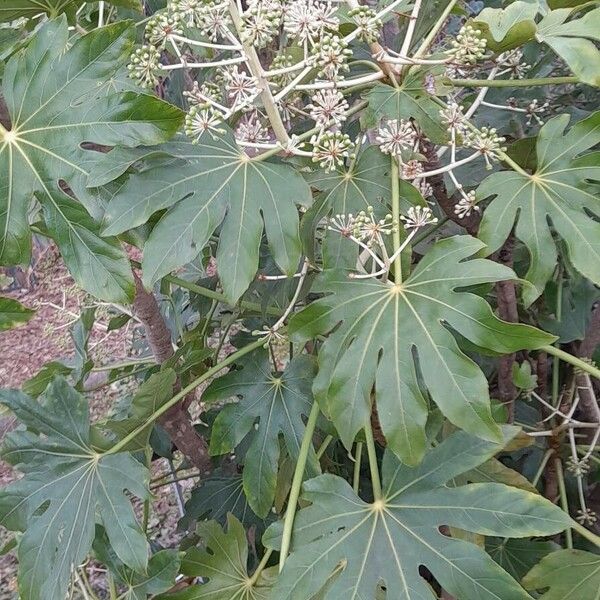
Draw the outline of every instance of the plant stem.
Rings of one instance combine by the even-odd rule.
[[[556,357],[553,362],[552,381],[552,404],[556,410],[559,405],[560,368],[560,360]],[[556,319],[560,324],[562,317],[562,302],[563,280],[562,270],[559,265],[558,272],[558,281],[555,314]]]
[[[600,369],[560,349],[553,346],[544,346],[544,347],[538,349],[552,355],[568,363],[581,370],[586,372],[600,380]]]
[[[332,435],[328,435],[324,440],[323,442],[316,453],[316,457],[319,461],[329,446],[332,440],[333,440],[333,436]]]
[[[136,366],[148,364],[157,364],[153,358],[147,358],[145,359],[141,359],[129,361],[121,363],[117,363],[104,365],[92,368],[92,372],[99,372],[115,370],[119,369],[123,369]]]
[[[565,485],[564,474],[562,466],[562,462],[560,458],[557,457],[554,459],[560,495],[560,502],[563,510],[568,516],[569,512],[568,499]],[[567,546],[570,550],[573,548],[572,529],[568,527],[565,532]]]
[[[401,247],[400,228],[400,210],[399,167],[396,159],[392,155],[391,160],[391,178],[392,200],[392,211],[393,219],[396,223],[393,234],[393,239],[394,253]],[[401,253],[394,259],[394,281],[397,286],[402,282],[402,258]]]
[[[248,583],[248,587],[253,587],[257,582],[261,574],[265,568],[273,552],[273,549],[268,549],[263,557],[260,562],[257,568],[250,579]]]
[[[600,536],[597,535],[590,531],[580,524],[575,521],[573,525],[573,530],[574,530],[589,541],[598,547],[600,547]]]
[[[376,501],[382,499],[382,491],[377,460],[375,444],[372,429],[370,423],[365,428],[365,435],[372,483],[374,498]]]
[[[363,443],[361,442],[357,442],[356,449],[354,468],[353,479],[353,490],[357,495],[359,490],[360,476],[360,471],[362,459]]]
[[[492,87],[501,88],[508,87],[512,88],[519,87],[527,87],[579,83],[578,77],[555,77],[514,80],[499,79],[495,80],[481,79],[445,79],[444,82],[455,87]]]
[[[184,388],[147,418],[144,423],[140,425],[103,454],[114,454],[122,450],[143,431],[150,425],[204,382],[214,376],[224,368],[237,360],[247,354],[262,346],[266,343],[265,339],[259,339],[254,342],[235,352],[197,378]]]
[[[286,144],[289,140],[288,134],[278,109],[276,105],[257,53],[256,50],[250,41],[244,41],[244,26],[235,0],[230,0],[229,11],[235,28],[242,41],[243,48],[247,58],[247,65],[253,76],[257,79],[259,87],[261,90],[261,99],[273,130],[279,142]]]
[[[420,58],[425,54],[432,43],[435,39],[458,0],[450,0],[450,1],[439,18],[414,54],[413,58]]]
[[[235,306],[221,293],[209,289],[172,275],[166,275],[163,280],[182,288],[213,300],[231,306]],[[245,301],[239,303],[240,308],[259,313],[263,313],[263,307],[257,303]],[[267,315],[280,317],[281,313],[277,308],[267,307],[264,311]],[[141,264],[135,261],[131,261],[132,265],[137,268],[141,268]],[[276,154],[282,150],[278,149],[275,152]]]
[[[110,600],[116,600],[118,596],[117,591],[117,590],[114,578],[111,573],[107,573],[107,577],[108,583],[109,588]]]
[[[284,520],[284,526],[279,563],[279,571],[281,572],[285,563],[290,548],[294,522],[299,497],[304,474],[309,452],[312,445],[312,440],[318,418],[320,412],[318,402],[314,401],[306,426],[301,445],[299,454],[294,473],[286,512]]]
[[[532,485],[536,487],[545,469],[547,464],[554,453],[554,450],[551,449],[546,451],[541,461],[538,469],[532,481]]]

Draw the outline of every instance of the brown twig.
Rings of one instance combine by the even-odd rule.
[[[428,177],[428,181],[432,188],[434,197],[448,218],[464,228],[471,235],[476,236],[481,218],[479,214],[474,211],[468,216],[461,219],[454,212],[455,206],[458,200],[456,195],[450,196],[446,187],[443,174]],[[437,153],[436,147],[430,142],[423,143],[423,151],[426,158],[425,170],[427,171],[439,169],[441,165]]]
[[[498,368],[498,398],[507,407],[510,423],[514,422],[514,403],[518,393],[517,389],[513,382],[512,370],[515,359],[515,353],[500,357]],[[505,321],[512,323],[519,323],[516,288],[513,280],[496,282],[496,287],[499,317]],[[514,237],[511,235],[497,255],[496,260],[501,264],[513,268]]]
[[[203,474],[210,470],[210,458],[206,441],[196,431],[192,424],[187,408],[194,398],[186,398],[184,402],[171,408],[159,421],[164,428],[175,445],[186,457]],[[157,362],[162,364],[173,356],[174,352],[170,333],[163,318],[154,294],[145,289],[139,277],[134,274],[135,279],[136,291],[134,302],[134,311],[144,326],[149,344]]]

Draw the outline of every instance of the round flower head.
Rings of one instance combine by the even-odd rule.
[[[316,124],[321,127],[325,127],[331,124],[339,126],[342,122],[346,120],[346,113],[349,107],[348,103],[340,91],[333,89],[326,89],[317,92],[312,98],[312,104],[305,106],[310,112],[311,118],[315,120]]]
[[[534,119],[539,125],[543,125],[544,121],[540,117],[539,115],[545,113],[549,107],[549,102],[545,102],[542,104],[539,103],[538,99],[535,99],[530,102],[526,108],[527,121],[527,125],[532,125]]]
[[[255,47],[262,48],[271,42],[278,33],[282,15],[282,9],[280,5],[276,10],[268,3],[255,2],[250,5],[248,10],[243,13],[243,32],[244,40],[254,45]]]
[[[492,169],[492,160],[497,160],[499,152],[503,152],[507,149],[501,145],[505,142],[505,138],[497,135],[497,130],[493,128],[482,127],[480,130],[467,133],[465,140],[465,146],[473,148],[479,151],[485,159],[487,168]]]
[[[232,108],[239,108],[250,105],[260,93],[257,79],[239,70],[237,65],[226,71],[224,77],[226,94],[228,99],[232,104]]]
[[[455,39],[451,41],[452,48],[447,52],[453,57],[454,61],[460,64],[474,64],[480,60],[484,56],[487,45],[487,40],[481,37],[481,31],[475,28],[471,25],[464,25],[459,32]]]
[[[438,219],[433,214],[430,207],[416,206],[410,208],[408,211],[407,216],[402,216],[400,217],[404,224],[405,229],[417,229],[428,225],[437,223]]]
[[[171,34],[182,35],[183,31],[178,21],[164,12],[154,14],[148,22],[145,29],[145,37],[149,44],[159,48],[164,48]]]
[[[333,80],[342,78],[339,74],[349,71],[348,58],[352,56],[352,52],[348,47],[347,42],[338,36],[329,34],[322,37],[314,46],[312,52],[312,56],[315,57],[317,65],[320,69],[318,76]]]
[[[522,50],[517,48],[500,54],[495,61],[499,68],[510,71],[510,79],[515,78],[520,79],[524,78],[531,66],[523,61],[523,54]]]
[[[184,124],[184,132],[196,143],[207,130],[214,139],[225,133],[224,129],[220,127],[222,123],[221,115],[213,108],[209,104],[192,106],[186,116]]]
[[[480,212],[480,207],[476,205],[477,200],[475,191],[471,191],[462,196],[458,203],[454,207],[454,213],[459,217],[457,218],[462,219],[471,215],[473,211]]]
[[[423,164],[417,160],[414,159],[407,162],[402,165],[402,178],[405,180],[411,180],[418,179],[424,171]]]
[[[142,46],[134,51],[130,58],[130,62],[128,66],[129,76],[136,81],[142,86],[147,88],[151,88],[157,85],[159,80],[158,75],[160,71],[160,52],[153,46]]]
[[[390,154],[396,157],[400,157],[403,150],[412,149],[417,138],[417,134],[414,127],[410,121],[392,119],[385,122],[379,129],[376,138],[376,143],[380,146],[380,150],[386,154]]]
[[[384,219],[376,219],[374,213],[373,207],[369,206],[366,211],[362,211],[356,216],[353,235],[361,241],[365,242],[367,246],[371,247],[377,243],[381,243],[384,236],[392,235],[397,229],[397,224],[394,220],[391,214],[386,215]]]
[[[319,137],[314,137],[310,140],[313,145],[312,160],[319,163],[322,168],[332,171],[337,167],[343,166],[345,158],[353,157],[353,153],[354,145],[349,136],[340,132],[325,132]]]
[[[211,41],[215,42],[221,37],[225,37],[229,30],[231,23],[231,19],[229,11],[228,2],[215,2],[211,1],[204,4],[200,12],[200,16],[198,20],[198,26],[201,32],[208,37]]]
[[[250,143],[264,143],[269,141],[269,134],[267,128],[262,125],[255,111],[253,114],[245,116],[238,125],[235,131],[235,136],[237,140]]]
[[[349,11],[348,16],[353,19],[360,29],[359,38],[368,43],[376,42],[380,34],[381,29],[383,25],[381,20],[376,18],[376,11],[367,6],[362,5]]]
[[[169,4],[169,10],[175,19],[181,22],[188,27],[196,27],[200,26],[203,14],[204,2],[201,0],[171,0]]]
[[[295,38],[302,44],[309,42],[313,43],[319,32],[319,28],[316,19],[316,8],[314,0],[295,0],[286,9],[284,19],[284,30],[290,37]]]
[[[447,125],[449,131],[455,130],[457,132],[462,133],[466,127],[466,120],[463,111],[463,107],[454,102],[450,102],[445,109],[440,110],[440,115],[443,123]]]

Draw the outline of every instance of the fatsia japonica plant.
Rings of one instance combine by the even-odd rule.
[[[0,137],[0,265],[28,265],[34,239],[53,241],[74,281],[89,297],[72,330],[75,358],[49,362],[20,389],[0,389],[0,401],[19,423],[4,438],[1,458],[23,475],[0,491],[0,525],[15,533],[7,547],[18,558],[18,594],[24,600],[96,599],[357,600],[597,598],[599,580],[600,370],[593,361],[600,339],[600,116],[600,2],[580,0],[168,0],[89,2],[78,0],[3,0],[0,7],[1,116]],[[112,310],[109,331],[132,322],[142,336],[132,362],[94,364],[88,342],[98,307]],[[162,485],[172,486],[180,504],[180,525],[167,548],[152,532],[153,493]],[[13,295],[0,298],[0,331],[25,324],[35,313]],[[114,390],[118,381],[123,395],[100,416],[91,417],[90,390]],[[106,377],[90,388],[91,374],[99,370]]]

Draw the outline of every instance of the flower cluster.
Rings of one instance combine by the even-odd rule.
[[[354,8],[349,11],[348,16],[352,18],[358,26],[360,30],[359,34],[359,38],[367,43],[371,43],[375,41],[379,38],[383,24],[381,20],[377,18],[376,13],[373,9],[367,6],[361,5],[361,6]]]
[[[412,150],[417,139],[417,133],[414,127],[410,121],[392,119],[386,121],[380,126],[376,137],[376,141],[383,153],[390,154],[400,160],[403,153],[408,150]]]
[[[404,224],[405,229],[418,229],[428,225],[438,223],[438,218],[434,216],[432,210],[428,207],[416,206],[409,209],[406,216],[403,215],[400,217]]]
[[[387,214],[382,220],[375,217],[374,208],[370,205],[366,211],[359,212],[354,220],[353,234],[355,238],[365,243],[369,248],[377,244],[381,244],[383,240],[383,236],[388,236],[397,231],[398,225],[391,214]]]
[[[160,69],[160,52],[153,46],[149,45],[136,49],[132,54],[128,68],[130,77],[134,79],[142,86],[148,88],[152,88],[158,85]]]
[[[484,57],[487,46],[487,40],[481,37],[482,32],[471,25],[464,25],[459,32],[455,39],[450,42],[452,47],[448,52],[454,61],[460,64],[472,65],[476,63]]]
[[[499,136],[495,128],[482,127],[480,130],[471,131],[466,134],[464,143],[466,147],[469,147],[479,151],[484,158],[488,169],[492,169],[492,161],[498,159],[498,154],[507,150],[501,145],[506,141],[504,137]]]
[[[316,64],[320,69],[318,75],[330,80],[334,80],[342,78],[341,73],[349,71],[348,59],[352,56],[352,52],[348,47],[347,41],[337,35],[324,35],[314,46],[312,50],[312,55],[315,59]]]
[[[344,134],[338,131],[333,132],[324,132],[319,136],[315,136],[309,141],[313,146],[312,158],[313,162],[319,163],[321,167],[327,170],[332,171],[343,165],[345,158],[354,158],[354,151],[355,145],[351,140],[348,134]]]
[[[198,141],[204,132],[209,131],[214,138],[223,134],[225,130],[222,127],[222,119],[220,114],[208,104],[196,105],[192,106],[186,116],[184,126],[184,131],[194,142]]]

